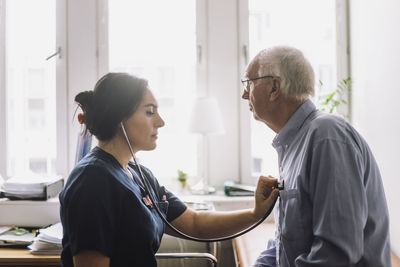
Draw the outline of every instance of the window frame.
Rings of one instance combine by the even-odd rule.
[[[65,177],[68,175],[69,169],[69,163],[68,156],[70,147],[68,141],[68,97],[67,78],[68,80],[67,71],[67,17],[67,0],[58,0],[56,3],[56,49],[60,48],[60,56],[54,60],[57,60],[56,65],[56,171]]]
[[[238,67],[238,18],[237,1],[225,0],[216,1],[204,0],[197,0],[197,41],[202,47],[201,67],[197,69],[197,77],[202,77],[198,82],[203,84],[204,91],[198,91],[198,96],[213,96],[219,101],[220,107],[225,120],[225,129],[227,134],[219,136],[208,136],[207,144],[208,151],[206,159],[209,167],[209,181],[211,185],[221,186],[226,179],[240,181],[239,166],[239,123],[237,119],[239,115],[238,103],[241,102],[240,95],[240,87],[237,82],[240,78]],[[81,131],[74,115],[76,105],[73,100],[76,94],[83,90],[90,90],[104,71],[105,59],[101,57],[108,48],[102,44],[107,36],[106,27],[106,17],[102,15],[107,6],[106,0],[84,2],[76,1],[68,1],[67,10],[67,48],[68,52],[67,67],[67,111],[68,117],[67,121],[68,139],[68,166],[70,171],[74,165],[77,136]],[[221,166],[220,158],[225,162]],[[227,15],[225,20],[220,19]]]
[[[68,158],[69,144],[64,140],[68,140],[67,133],[68,126],[67,121],[67,79],[66,66],[67,62],[66,45],[66,18],[67,14],[66,9],[67,7],[66,0],[60,0],[56,2],[56,43],[55,52],[60,46],[61,54],[50,59],[51,60],[57,60],[56,65],[56,152],[56,172],[64,176],[68,174]],[[3,178],[7,178],[7,153],[8,149],[7,144],[7,116],[6,71],[6,22],[6,0],[0,0],[0,174]],[[54,51],[49,51],[50,56]]]
[[[195,97],[206,97],[210,95],[208,81],[208,63],[209,65],[208,56],[208,0],[195,0],[196,16],[196,70],[195,68],[196,78],[195,82],[196,88]],[[108,39],[109,35],[108,28],[108,0],[99,0],[97,3],[97,13],[96,18],[97,32],[96,30],[97,38],[97,49],[96,53],[97,57],[98,73],[98,78],[99,78],[109,71],[109,50]],[[197,170],[203,163],[207,164],[209,153],[209,145],[207,138],[202,139],[197,137],[197,154],[196,158],[197,166]],[[206,154],[205,163],[202,158],[203,154]],[[172,178],[170,177],[158,177],[161,178]],[[205,153],[201,154],[204,149]],[[208,176],[210,171],[210,170],[208,169]]]
[[[208,95],[207,85],[208,83],[207,67],[208,63],[208,40],[207,36],[208,20],[208,0],[196,0],[196,50],[197,56],[196,79],[197,88],[202,88],[197,90],[198,97],[203,97]],[[108,38],[108,0],[98,0],[96,8],[97,12],[96,16],[97,32],[96,30],[97,40],[97,51],[96,49],[98,75],[99,79],[103,75],[108,72],[109,59]]]
[[[5,13],[6,4],[5,0],[0,0],[0,175],[5,178],[6,176],[6,169],[7,163],[6,159],[7,153],[7,132],[6,127],[7,123],[6,118],[7,120],[6,97],[6,89],[5,91],[6,82],[5,77],[6,79],[5,70],[6,68],[5,63],[6,59],[5,48]]]
[[[255,180],[251,175],[250,124],[247,104],[240,97],[243,89],[239,81],[248,62],[248,0],[224,1],[197,0],[197,44],[201,51],[201,61],[198,57],[197,80],[198,88],[204,88],[198,91],[198,96],[215,96],[219,101],[223,115],[227,122],[225,126],[227,134],[223,136],[210,137],[207,144],[208,148],[207,161],[209,165],[210,185],[222,185],[227,178],[244,183],[251,183]],[[106,57],[102,57],[108,49],[105,45],[108,35],[104,13],[107,8],[107,0],[85,2],[60,0],[57,4],[57,44],[62,50],[61,58],[56,58],[57,108],[57,171],[66,177],[74,165],[76,142],[80,128],[74,116],[76,105],[73,99],[78,92],[91,89],[99,77],[107,71],[103,66],[108,66]],[[7,148],[6,133],[5,56],[5,0],[0,0],[0,174],[5,177]],[[338,76],[345,77],[350,74],[349,61],[349,0],[336,0],[338,13],[337,29],[341,37],[338,37]],[[351,109],[351,95],[348,95],[348,115]],[[222,156],[224,160],[223,167],[218,163]],[[225,20],[220,19],[222,14],[229,17]]]

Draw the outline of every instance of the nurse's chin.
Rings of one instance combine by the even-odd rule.
[[[152,143],[154,144],[150,144],[140,150],[146,151],[150,151],[155,150],[157,146],[156,142]]]

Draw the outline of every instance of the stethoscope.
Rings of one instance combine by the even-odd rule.
[[[148,195],[158,215],[166,225],[176,233],[181,236],[185,238],[193,241],[202,242],[214,242],[223,241],[235,238],[240,236],[252,230],[259,225],[269,216],[273,209],[277,199],[275,199],[274,203],[260,220],[251,226],[233,235],[227,236],[228,237],[206,239],[194,237],[188,235],[175,228],[174,226],[170,224],[160,210],[151,192],[149,184],[142,171],[140,166],[137,161],[130,142],[123,124],[121,121],[121,127],[127,143],[130,151],[133,157],[133,159],[138,170],[143,184]],[[280,190],[284,190],[284,184],[276,182],[275,187]]]

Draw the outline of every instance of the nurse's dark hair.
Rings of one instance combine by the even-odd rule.
[[[108,73],[101,78],[96,84],[94,90],[81,92],[75,96],[75,101],[83,111],[83,115],[77,118],[86,126],[85,132],[88,131],[95,136],[101,141],[107,141],[114,137],[117,131],[121,121],[130,117],[137,109],[143,98],[145,92],[148,88],[148,84],[147,80],[125,73]]]

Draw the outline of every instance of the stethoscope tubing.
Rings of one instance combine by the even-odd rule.
[[[182,237],[186,239],[198,242],[217,242],[229,240],[240,236],[252,230],[262,223],[265,219],[269,216],[273,209],[277,200],[276,198],[272,206],[270,207],[262,218],[251,226],[235,234],[224,237],[218,238],[199,238],[188,235],[179,230],[172,225],[165,217],[160,210],[151,192],[149,183],[145,177],[140,166],[137,161],[136,157],[131,146],[130,142],[124,127],[123,123],[121,121],[121,127],[134,161],[136,165],[140,175],[141,180],[145,187],[147,193],[158,215],[167,226],[177,234]]]

